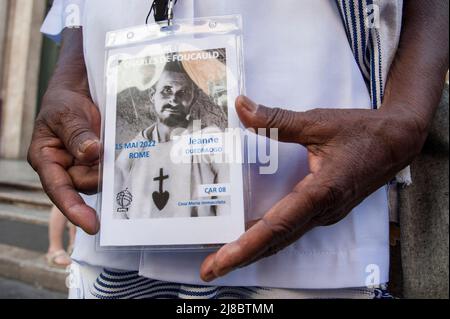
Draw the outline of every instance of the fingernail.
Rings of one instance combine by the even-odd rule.
[[[258,107],[259,106],[247,97],[245,96],[241,96],[240,98],[239,96],[240,102],[241,102],[243,107],[249,112],[252,113],[256,113]]]
[[[205,266],[204,268],[208,270],[206,274],[206,275],[201,276],[204,281],[207,282],[208,282],[214,279],[214,274],[212,270],[213,268],[214,258],[210,258],[212,257],[210,255],[206,260],[205,264],[203,265]]]
[[[86,141],[80,145],[79,149],[80,153],[85,153],[87,150],[89,148],[95,144],[97,144],[100,142],[97,140],[88,140]]]
[[[211,271],[209,272],[205,275],[204,274],[203,279],[205,282],[209,282],[212,281],[217,278],[213,272]]]
[[[221,277],[225,276],[234,270],[236,269],[231,267],[230,268],[222,269],[218,275],[216,275],[213,271],[209,271],[206,275],[203,276],[204,281],[209,282]]]
[[[99,228],[97,216],[93,216],[94,220],[92,218],[91,213],[91,209],[84,204],[76,204],[70,207],[66,212],[72,216],[71,221],[74,224],[82,228],[87,233],[93,235],[97,233]]]

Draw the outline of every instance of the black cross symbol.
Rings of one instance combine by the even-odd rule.
[[[164,180],[168,179],[169,177],[168,175],[164,175],[163,172],[163,168],[161,168],[159,177],[154,178],[153,180],[155,181],[159,181],[159,192],[162,193],[163,193],[163,184]]]

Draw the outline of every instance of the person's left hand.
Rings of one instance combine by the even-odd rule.
[[[201,269],[201,278],[205,281],[209,282],[236,269],[250,264],[264,257],[271,256],[296,241],[314,227],[336,224],[369,195],[388,182],[419,153],[426,138],[427,122],[415,114],[410,114],[407,107],[389,108],[390,111],[372,110],[317,109],[306,112],[294,112],[281,109],[258,106],[245,97],[239,97],[236,102],[237,113],[245,126],[255,129],[262,128],[278,128],[279,141],[300,144],[307,148],[310,172],[290,193],[267,212],[262,219],[251,223],[252,225],[239,239],[222,247],[219,251],[208,256],[203,263]]]

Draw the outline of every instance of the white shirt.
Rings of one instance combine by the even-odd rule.
[[[245,75],[248,96],[258,103],[301,111],[317,108],[370,108],[370,97],[366,86],[352,54],[335,1],[327,0],[180,0],[175,8],[175,18],[184,18],[233,14],[242,14],[244,23]],[[333,226],[316,228],[292,245],[278,254],[211,283],[215,285],[316,289],[365,286],[368,278],[380,283],[388,282],[389,258],[388,229],[388,210],[386,189],[382,188],[370,196],[342,221]],[[104,39],[107,31],[123,28],[144,23],[151,1],[145,0],[98,0],[85,2],[82,18],[85,56],[92,98],[100,107],[104,107],[103,81],[104,61]],[[79,231],[73,258],[78,261],[106,267],[139,271],[141,275],[159,280],[193,284],[204,284],[199,278],[199,269],[205,253],[149,253],[96,251],[95,239]],[[291,190],[308,172],[307,151],[298,145],[279,144],[279,171],[274,175],[258,175],[258,165],[252,165],[251,176],[251,219],[257,218]],[[59,33],[67,16],[64,12],[65,4],[73,1],[56,0],[55,6],[43,26],[43,32],[55,35]]]

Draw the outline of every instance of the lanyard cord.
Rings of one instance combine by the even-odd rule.
[[[169,21],[170,26],[173,18],[173,6],[179,1],[177,0],[154,0],[152,3],[150,10],[146,18],[145,23],[148,24],[148,21],[152,12],[154,13],[154,17],[156,22],[167,20]]]

